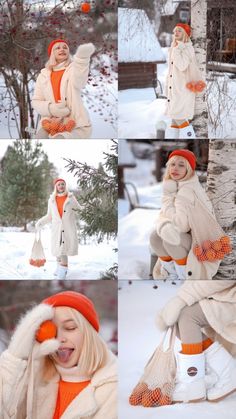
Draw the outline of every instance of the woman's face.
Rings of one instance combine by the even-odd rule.
[[[185,32],[183,28],[176,26],[174,29],[173,33],[174,35],[175,40],[179,41],[183,41],[185,36]]]
[[[65,192],[66,186],[65,182],[61,181],[60,181],[56,183],[56,189],[59,194],[61,194]]]
[[[178,157],[170,161],[169,168],[170,178],[176,181],[183,179],[187,173],[186,163],[184,158],[180,157]]]
[[[69,56],[69,49],[66,43],[60,42],[58,43],[56,43],[53,50],[54,52],[55,58],[58,64],[59,63],[60,63],[67,60]]]
[[[78,326],[70,312],[67,307],[56,307],[54,316],[53,320],[56,325],[57,329],[57,339],[59,340],[60,344],[59,348],[53,356],[54,362],[59,365],[66,368],[70,368],[76,366],[78,363],[83,343],[83,338]]]

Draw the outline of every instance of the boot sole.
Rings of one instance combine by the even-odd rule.
[[[236,391],[236,388],[235,388],[226,394],[216,399],[206,399],[210,402],[217,402],[223,400],[223,399]]]
[[[192,400],[189,400],[185,402],[186,401],[172,401],[172,404],[181,403],[195,403],[200,402],[206,400],[206,397],[201,398]]]

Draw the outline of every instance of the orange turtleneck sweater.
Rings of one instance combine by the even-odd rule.
[[[79,394],[85,387],[87,387],[90,382],[90,379],[89,381],[77,382],[66,382],[60,379],[59,386],[57,400],[56,406],[54,414],[53,419],[59,419],[63,414],[66,409],[70,404]]]
[[[63,75],[65,71],[65,69],[62,70],[54,71],[51,72],[51,83],[55,100],[57,102],[59,102],[61,99],[61,94],[60,90],[61,80]]]
[[[56,195],[56,199],[57,207],[60,217],[62,218],[63,213],[63,209],[64,203],[67,198],[67,195],[63,195],[63,196]]]

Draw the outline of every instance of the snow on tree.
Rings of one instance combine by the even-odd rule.
[[[207,50],[207,35],[206,37],[207,29],[207,0],[191,0],[191,20],[192,36],[191,36],[193,43],[196,56],[197,63],[201,72],[202,78],[204,80],[206,80],[206,72]],[[195,112],[193,124],[198,138],[208,138],[208,117],[206,97],[206,90],[201,93],[196,95]]]
[[[6,152],[0,163],[0,224],[7,226],[11,225],[20,226],[24,226],[24,230],[27,230],[27,223],[36,219],[45,214],[47,207],[48,196],[51,191],[52,184],[56,173],[53,164],[48,161],[48,157],[42,150],[42,144],[38,142],[34,144],[29,140],[15,140],[12,146],[8,147]]]
[[[233,251],[229,255],[225,256],[221,264],[218,272],[214,279],[236,279],[236,237],[235,233],[236,229],[236,204],[235,195],[236,173],[236,140],[210,140],[209,147],[209,157],[207,173],[207,193],[213,205],[217,219],[224,230],[230,237],[233,245]]]

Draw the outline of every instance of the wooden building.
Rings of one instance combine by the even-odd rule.
[[[152,25],[145,11],[141,9],[137,9],[119,8],[118,12],[119,32],[118,40],[119,74],[119,89],[156,87],[157,83],[157,63],[166,63],[166,60]]]

